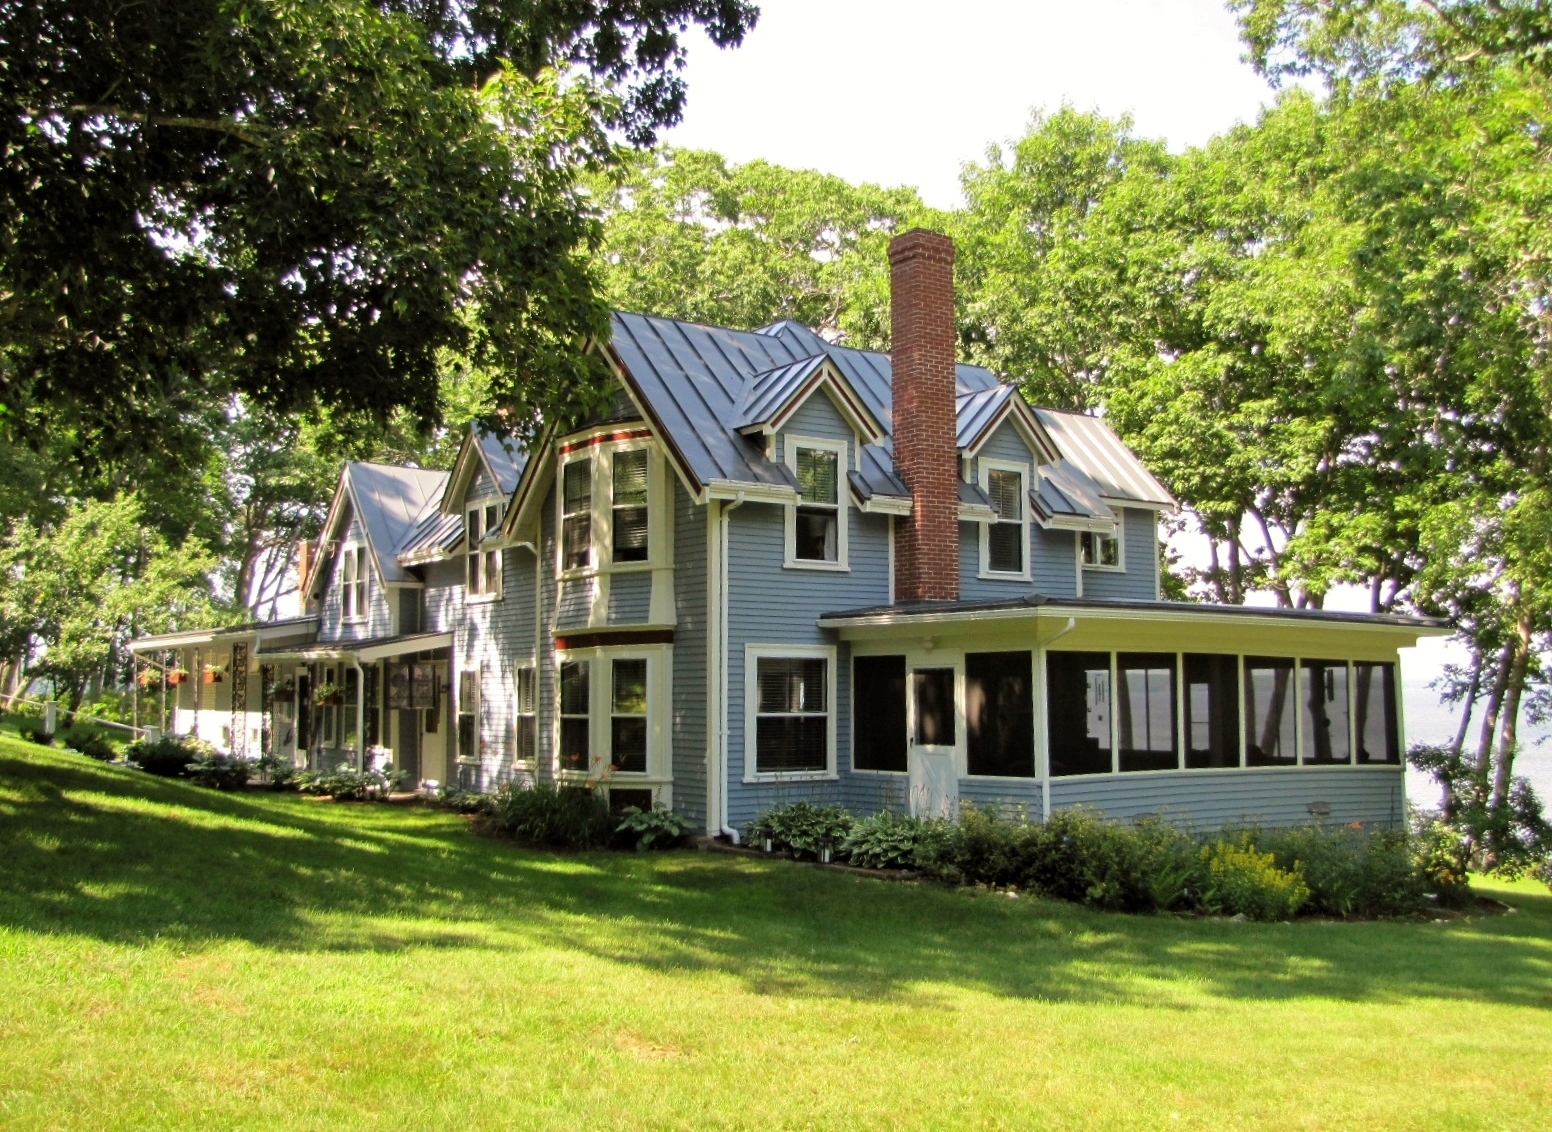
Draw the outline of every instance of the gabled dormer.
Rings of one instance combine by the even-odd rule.
[[[439,504],[436,525],[426,533],[432,536],[428,546],[460,554],[464,568],[464,601],[476,604],[500,599],[503,585],[502,530],[508,500],[518,484],[527,461],[527,452],[512,439],[497,435],[476,424],[467,431]]]

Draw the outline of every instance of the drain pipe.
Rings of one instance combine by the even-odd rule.
[[[719,757],[718,776],[720,831],[735,847],[741,843],[740,834],[728,822],[729,729],[728,724],[728,670],[729,640],[728,609],[729,515],[745,502],[745,494],[739,491],[732,502],[722,505],[720,513],[720,552],[719,605],[720,653],[718,702],[719,706]]]

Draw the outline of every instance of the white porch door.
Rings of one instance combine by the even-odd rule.
[[[436,663],[434,667],[437,690],[435,697],[436,707],[418,710],[414,715],[421,729],[419,748],[420,752],[420,774],[422,782],[433,782],[446,786],[449,777],[448,756],[448,738],[449,718],[447,687],[448,677],[446,664]]]
[[[908,698],[908,777],[911,813],[915,816],[952,819],[957,817],[959,804],[958,791],[958,674],[956,666],[923,664],[911,668]]]

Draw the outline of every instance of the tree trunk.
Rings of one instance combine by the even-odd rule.
[[[1490,805],[1492,811],[1498,811],[1507,800],[1512,780],[1512,773],[1517,743],[1517,725],[1530,655],[1533,624],[1529,613],[1522,612],[1516,624],[1516,636],[1513,645],[1513,660],[1504,701],[1502,724]]]
[[[1510,644],[1504,646],[1500,656],[1483,719],[1473,772],[1474,788],[1478,800],[1485,800],[1492,756],[1493,741],[1513,659],[1514,646]]]
[[[1466,694],[1460,722],[1450,748],[1452,759],[1456,761],[1460,759],[1473,715],[1475,703],[1480,691],[1484,659],[1480,651],[1474,650],[1470,685]],[[1446,815],[1454,814],[1453,778],[1447,777],[1442,783],[1442,808]]]

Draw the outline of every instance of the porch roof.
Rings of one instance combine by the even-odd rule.
[[[353,658],[361,662],[370,662],[410,653],[415,653],[450,647],[453,642],[453,632],[428,632],[422,633],[357,640],[339,640],[311,643],[301,646],[260,648],[259,655],[267,659],[280,657],[310,660]]]
[[[198,645],[245,638],[256,638],[261,641],[267,637],[294,635],[316,627],[318,619],[315,615],[281,620],[249,622],[231,626],[200,629],[142,637],[130,642],[127,647],[131,652],[152,651]]]

